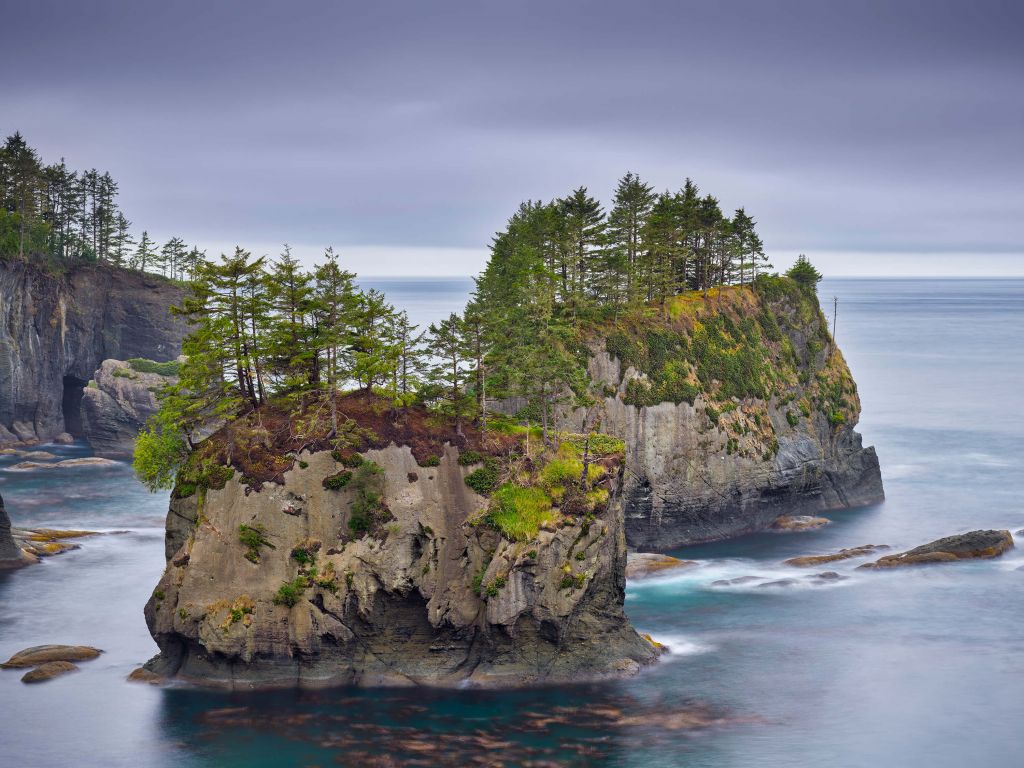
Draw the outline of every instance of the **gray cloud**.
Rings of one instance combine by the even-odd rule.
[[[139,228],[209,244],[290,242],[308,250],[328,244],[376,255],[355,266],[367,272],[463,271],[469,249],[482,249],[522,198],[551,198],[583,183],[606,200],[618,175],[631,168],[660,188],[676,187],[689,175],[730,209],[742,205],[757,217],[769,252],[905,254],[927,272],[937,253],[1022,254],[1019,222],[1024,211],[1024,48],[1018,43],[1024,12],[1019,3],[626,2],[250,3],[1,3],[7,34],[0,50],[2,130],[21,130],[49,161],[65,155],[71,165],[107,167],[121,183],[123,207]],[[839,271],[858,271],[857,258],[833,259]],[[430,248],[431,259],[415,258],[415,247]],[[437,249],[453,249],[448,265]]]

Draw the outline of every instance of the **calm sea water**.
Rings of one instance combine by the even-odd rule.
[[[628,585],[627,609],[634,623],[674,649],[665,661],[631,681],[510,693],[341,690],[311,693],[227,694],[128,684],[123,677],[156,651],[142,619],[142,607],[163,568],[162,523],[167,497],[143,492],[126,467],[11,472],[12,459],[0,458],[0,490],[16,523],[129,531],[86,540],[80,550],[0,578],[0,657],[38,643],[88,643],[107,650],[78,673],[40,686],[23,686],[16,671],[0,671],[0,753],[7,765],[201,766],[474,765],[754,766],[1010,766],[1024,763],[1024,553],[1016,551],[999,560],[885,573],[856,572],[857,561],[832,564],[846,579],[823,585],[715,587],[712,581],[741,576],[804,576],[779,564],[786,557],[869,543],[907,547],[970,528],[1022,528],[1024,517],[1019,498],[1024,456],[1024,419],[1017,397],[1024,373],[1018,337],[1024,322],[1024,280],[836,280],[822,283],[823,304],[839,297],[838,338],[853,370],[863,399],[862,433],[879,451],[888,498],[882,506],[832,515],[834,524],[818,532],[788,535],[766,534],[681,551],[703,564],[679,576]],[[424,325],[460,307],[472,283],[459,280],[368,280]],[[51,448],[62,455],[83,455],[78,446]],[[695,730],[683,727],[695,720],[714,723]]]

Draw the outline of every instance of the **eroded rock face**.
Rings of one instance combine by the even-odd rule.
[[[134,370],[127,362],[108,358],[96,370],[90,383],[83,391],[81,409],[83,435],[98,457],[128,457],[132,455],[135,438],[150,416],[158,410],[156,393],[167,384],[176,381],[174,377]]]
[[[943,538],[904,552],[884,557],[873,563],[862,564],[859,568],[874,569],[943,562],[953,562],[966,559],[984,559],[998,557],[1015,546],[1009,530],[979,530]]]
[[[622,372],[620,362],[603,350],[595,350],[589,365],[590,377],[614,394],[605,398],[601,430],[625,440],[627,470],[624,490],[627,544],[640,550],[666,550],[685,545],[721,539],[769,528],[778,517],[869,505],[885,498],[875,448],[864,448],[853,419],[834,427],[823,413],[814,412],[794,427],[787,422],[786,407],[776,402],[751,401],[747,404],[766,411],[779,444],[774,455],[765,456],[754,432],[738,441],[740,450],[750,441],[750,456],[729,450],[728,433],[708,421],[702,396],[698,396],[693,404],[665,402],[640,408],[623,402],[629,381],[641,375],[631,368]],[[580,409],[566,416],[563,423],[574,431],[582,428],[584,412]],[[859,403],[853,402],[852,408],[859,413]]]
[[[302,455],[306,465],[286,472],[284,486],[269,484],[248,493],[236,476],[222,489],[172,502],[167,529],[167,569],[146,607],[146,621],[162,652],[146,668],[159,675],[236,688],[279,686],[313,687],[351,683],[367,685],[507,686],[622,676],[654,661],[658,651],[631,628],[623,612],[626,555],[621,507],[616,498],[595,520],[542,531],[530,542],[511,542],[486,526],[469,523],[487,504],[463,483],[470,468],[458,467],[456,450],[448,448],[438,467],[418,467],[409,448],[393,446],[363,454],[385,470],[384,499],[395,519],[376,535],[353,540],[347,524],[354,490],[326,490],[321,481],[341,468],[328,452]],[[331,587],[305,587],[293,606],[274,603],[279,587],[296,577],[298,563],[288,553],[300,546],[316,552],[317,573],[336,574]],[[238,529],[240,525],[262,526],[268,545],[248,560]]]
[[[158,277],[100,265],[72,267],[63,277],[52,276],[29,264],[2,262],[0,268],[0,388],[5,394],[0,400],[0,443],[46,441],[66,431],[64,404],[76,412],[69,414],[68,427],[74,432],[78,394],[104,359],[141,357],[158,360],[172,359],[178,355],[185,328],[182,319],[169,315],[168,306],[180,303],[180,288]]]
[[[10,519],[5,508],[2,497],[0,497],[0,569],[7,569],[19,567],[28,563],[12,534]]]

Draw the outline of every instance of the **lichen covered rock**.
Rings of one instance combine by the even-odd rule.
[[[328,451],[305,453],[278,483],[262,483],[258,491],[234,475],[221,487],[174,500],[168,518],[168,565],[145,610],[147,623],[162,652],[146,666],[156,674],[230,687],[362,685],[510,686],[630,675],[657,658],[658,650],[634,631],[623,613],[626,553],[619,496],[597,514],[544,524],[529,540],[511,541],[481,519],[488,502],[465,485],[472,467],[460,466],[456,449],[448,445],[436,466],[419,466],[409,447],[392,445],[362,454],[382,469],[381,515],[353,527],[358,490],[352,481],[333,480],[348,470]]]

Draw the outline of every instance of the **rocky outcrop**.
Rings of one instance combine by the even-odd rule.
[[[104,360],[85,389],[81,400],[82,433],[96,455],[106,457],[126,457],[132,455],[135,438],[150,416],[158,410],[156,395],[165,385],[176,381],[176,377],[148,371],[137,364],[113,359]]]
[[[77,266],[58,276],[21,262],[0,262],[0,443],[46,441],[66,431],[79,435],[78,411],[83,389],[103,360],[139,357],[165,361],[177,357],[185,328],[181,319],[171,316],[168,307],[181,301],[180,289],[163,278],[102,265]]]
[[[29,563],[28,559],[23,554],[21,548],[13,538],[10,519],[5,508],[2,497],[0,497],[0,570],[19,567]]]
[[[873,563],[866,563],[860,566],[861,569],[877,569],[943,562],[952,562],[968,559],[985,559],[997,557],[1014,547],[1013,538],[1008,530],[977,530],[940,539],[902,553],[886,556]]]
[[[639,579],[657,575],[664,575],[698,565],[697,561],[683,560],[667,555],[655,553],[629,553],[625,574],[627,579]]]
[[[280,483],[266,483],[258,490],[234,475],[220,490],[200,491],[172,502],[167,529],[167,567],[144,612],[161,654],[146,665],[150,673],[234,688],[282,686],[312,687],[351,683],[363,685],[507,686],[623,676],[655,660],[658,650],[632,630],[623,611],[626,556],[621,504],[617,496],[599,513],[545,526],[529,541],[510,541],[481,520],[488,501],[468,488],[463,480],[473,468],[458,465],[458,452],[449,445],[437,466],[419,467],[409,447],[392,446],[362,453],[384,470],[382,500],[391,517],[367,535],[354,536],[349,528],[358,491],[335,480],[346,471],[330,452],[304,453]]]
[[[748,289],[738,289],[704,305],[696,317],[683,316],[677,321],[649,321],[649,327],[636,332],[642,346],[646,332],[655,344],[674,337],[692,359],[686,361],[680,352],[670,353],[661,370],[677,368],[676,386],[696,393],[691,402],[656,402],[645,406],[635,393],[658,392],[648,375],[609,353],[605,338],[593,342],[587,371],[597,390],[605,394],[599,408],[600,429],[626,441],[625,509],[627,543],[635,549],[659,551],[770,528],[780,516],[808,515],[824,511],[870,505],[885,498],[875,448],[864,448],[856,430],[861,405],[847,365],[828,335],[817,301],[788,287],[782,297],[768,298]],[[768,397],[723,396],[721,383],[702,369],[703,359],[696,341],[701,325],[717,320],[736,335],[738,348],[763,354],[761,386],[768,390]],[[595,410],[578,408],[562,416],[561,425],[577,432],[595,421]],[[721,354],[738,378],[748,374],[744,362]]]
[[[876,545],[868,544],[855,547],[841,549],[837,552],[821,555],[799,556],[785,560],[784,564],[796,567],[814,567],[819,565],[876,554],[879,550],[888,549],[888,545]]]

